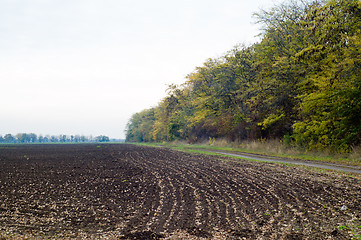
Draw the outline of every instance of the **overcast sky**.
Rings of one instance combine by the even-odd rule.
[[[112,138],[124,138],[124,129],[131,115],[144,109],[156,106],[165,95],[168,84],[179,84],[185,82],[185,77],[209,58],[215,58],[221,56],[237,44],[256,42],[260,27],[252,17],[252,13],[269,8],[277,1],[267,0],[112,0],[0,0],[0,112],[0,135],[22,133],[48,134],[53,135],[63,134],[106,135]]]

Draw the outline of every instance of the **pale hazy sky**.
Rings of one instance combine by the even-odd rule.
[[[9,133],[63,134],[106,135],[113,138],[124,138],[125,125],[133,113],[155,106],[166,94],[167,85],[184,83],[186,76],[208,59],[221,56],[237,44],[256,42],[260,26],[255,24],[251,14],[262,8],[267,9],[280,1],[263,0],[78,0],[0,0],[0,112],[0,136]]]

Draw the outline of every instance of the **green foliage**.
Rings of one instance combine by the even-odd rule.
[[[277,123],[282,120],[285,116],[285,114],[283,113],[279,115],[273,114],[273,113],[271,114],[261,122],[257,124],[260,126],[262,126],[262,129],[266,129]]]
[[[101,135],[96,137],[95,136],[95,140],[98,142],[109,142],[110,141],[109,137]]]
[[[338,229],[343,230],[349,230],[351,229],[347,226],[343,225],[341,226],[339,226]]]
[[[139,113],[134,114],[128,123],[126,133],[126,141],[135,142],[148,142],[153,140],[151,133],[153,128],[154,122],[154,109],[146,109]]]
[[[331,149],[337,152],[345,152],[361,142],[361,0],[329,0],[320,2],[292,1],[255,14],[258,21],[263,26],[262,39],[259,43],[249,46],[237,46],[220,58],[207,60],[203,65],[188,75],[184,84],[180,86],[171,85],[168,90],[168,95],[153,109],[143,111],[132,116],[128,124],[127,141],[162,141],[187,140],[192,143],[198,141],[221,138],[233,141],[248,139],[270,139],[277,138],[290,145],[294,143],[306,149]]]
[[[301,117],[294,125],[295,138],[297,143],[311,149],[321,149],[329,147],[336,151],[349,151],[353,145],[360,143],[361,131],[361,107],[360,102],[361,92],[360,55],[361,57],[360,40],[361,16],[361,6],[360,1],[351,0],[345,1],[337,1],[331,0],[322,5],[314,5],[310,10],[307,16],[307,20],[304,24],[305,33],[310,39],[314,39],[313,43],[299,52],[296,56],[300,62],[307,66],[308,72],[301,84],[303,91],[300,95],[302,102],[299,112]]]
[[[6,134],[3,138],[0,134],[0,143],[26,143],[24,144],[33,143],[82,143],[89,142],[87,143],[94,142],[109,142],[110,140],[108,136],[105,136],[101,135],[94,138],[92,136],[76,135],[70,135],[72,136],[62,134],[49,136],[50,135],[43,136],[41,135],[37,136],[36,134],[32,133],[19,133],[14,136],[11,134]]]

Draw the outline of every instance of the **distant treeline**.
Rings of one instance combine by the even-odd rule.
[[[50,136],[50,135],[43,136],[41,135],[37,136],[36,134],[32,133],[19,133],[14,136],[11,134],[7,134],[4,136],[0,136],[0,143],[74,143],[97,142],[108,142],[110,141],[109,137],[101,135],[99,136],[94,137],[81,135],[54,135]]]
[[[169,87],[167,96],[156,107],[144,110],[133,115],[127,125],[126,140],[138,142],[184,140],[191,142],[212,138],[225,138],[235,142],[247,139],[281,139],[285,142],[308,149],[331,149],[337,152],[349,151],[353,146],[360,144],[361,136],[361,0],[331,0],[309,2],[303,1],[279,5],[269,10],[264,10],[254,15],[262,26],[261,41],[251,46],[237,46],[223,56],[216,59],[210,59],[186,77],[186,82],[179,86],[173,85]]]

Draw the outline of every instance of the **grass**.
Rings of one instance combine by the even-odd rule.
[[[341,225],[343,226],[339,226],[338,229],[343,230],[350,230],[350,227],[349,227],[345,225]]]
[[[352,237],[351,239],[354,240],[359,240],[361,239],[361,235],[360,230],[361,230],[361,226],[360,226],[356,224],[353,224],[349,225],[342,225],[337,227],[337,229],[351,233]]]

